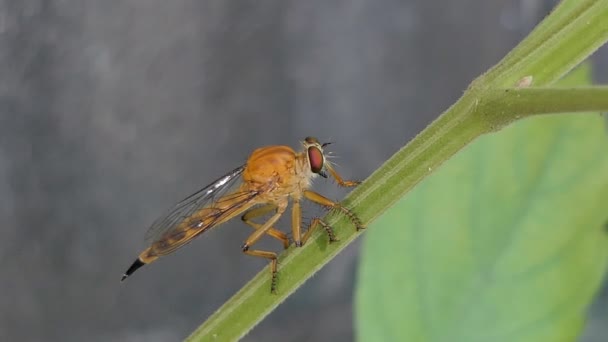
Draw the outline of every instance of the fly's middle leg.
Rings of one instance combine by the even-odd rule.
[[[301,236],[301,223],[302,217],[300,202],[300,198],[294,198],[292,205],[292,234],[296,247],[301,247],[303,243]]]
[[[309,238],[317,225],[321,225],[326,231],[329,237],[330,242],[334,242],[337,241],[334,233],[332,228],[327,224],[319,218],[314,218],[311,222],[306,232],[302,237],[301,232],[301,219],[302,215],[300,201],[299,199],[294,199],[292,207],[292,226],[293,238],[297,247],[303,246]]]
[[[306,243],[306,242],[312,234],[315,228],[319,225],[321,225],[324,229],[328,235],[330,243],[334,242],[339,241],[336,237],[332,227],[328,224],[323,221],[319,218],[314,218],[310,223],[308,229],[302,238],[302,245]]]
[[[325,207],[332,209],[338,210],[348,217],[358,231],[365,228],[362,224],[360,220],[354,212],[343,206],[339,203],[331,200],[313,191],[305,190],[303,193],[304,197],[313,202]]]

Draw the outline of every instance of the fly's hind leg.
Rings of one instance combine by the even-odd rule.
[[[248,211],[241,217],[242,221],[257,230],[259,230],[263,225],[252,221],[255,218],[263,216],[272,211],[277,209],[276,205],[269,204],[263,206],[257,207]],[[288,248],[290,244],[289,237],[284,233],[272,227],[268,229],[267,234],[276,239],[282,242],[284,249]]]
[[[285,206],[277,208],[276,213],[271,218],[252,233],[242,246],[242,251],[247,254],[253,256],[265,258],[270,260],[271,282],[271,292],[276,294],[277,270],[277,254],[273,252],[261,250],[250,250],[250,247],[256,243],[264,234],[267,234],[272,227],[278,220],[285,210]]]
[[[303,193],[304,197],[313,202],[325,207],[341,211],[345,215],[349,218],[358,231],[365,228],[362,224],[359,218],[350,210],[339,203],[331,200],[313,191],[305,190]]]

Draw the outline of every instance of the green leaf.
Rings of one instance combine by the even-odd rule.
[[[571,115],[567,114],[531,118],[518,122],[498,133],[482,137],[446,163],[437,173],[429,177],[373,224],[365,238],[356,294],[356,327],[359,341],[559,341],[576,339],[583,325],[586,309],[600,285],[608,260],[608,234],[605,225],[608,220],[608,143],[602,117],[598,115]],[[587,73],[583,70],[564,84],[580,83]]]

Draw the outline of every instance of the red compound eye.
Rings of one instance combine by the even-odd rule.
[[[308,148],[308,156],[311,168],[312,173],[320,173],[323,167],[324,157],[323,159],[323,154],[320,150],[319,148],[312,146]]]

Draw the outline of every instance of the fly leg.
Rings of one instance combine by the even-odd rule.
[[[256,243],[263,235],[267,233],[278,220],[285,210],[286,205],[284,205],[277,208],[277,212],[262,225],[253,233],[249,237],[242,246],[242,251],[247,254],[253,256],[265,258],[270,260],[271,282],[271,292],[276,294],[277,270],[277,254],[273,252],[261,250],[250,250],[250,247]]]
[[[313,232],[317,225],[322,225],[326,231],[328,235],[331,242],[337,241],[332,228],[327,224],[319,218],[314,218],[311,222],[304,236],[301,235],[301,217],[302,217],[300,201],[299,199],[294,199],[292,206],[292,232],[293,238],[295,242],[296,247],[300,247],[304,245]]]
[[[292,234],[296,247],[301,247],[303,243],[301,236],[301,224],[302,216],[300,202],[299,198],[293,199],[292,208]]]
[[[346,187],[353,187],[358,185],[362,182],[359,181],[345,180],[335,171],[332,166],[328,164],[326,167],[332,176],[337,182],[339,186]]]
[[[314,218],[310,223],[308,229],[302,238],[301,243],[301,245],[304,245],[311,235],[316,227],[319,225],[321,225],[329,236],[329,241],[330,243],[334,242],[339,241],[336,237],[335,235],[332,227],[323,221],[319,218]]]
[[[268,213],[272,211],[277,209],[276,205],[269,204],[263,206],[257,207],[246,212],[241,218],[243,222],[258,230],[262,227],[262,224],[257,223],[252,221],[252,219],[263,216]],[[282,242],[285,249],[289,248],[290,242],[288,236],[284,233],[272,227],[268,229],[267,234],[278,240]]]
[[[341,204],[333,201],[326,197],[313,191],[305,190],[303,194],[308,200],[323,206],[327,208],[338,210],[342,212],[355,226],[358,231],[365,228],[357,216],[357,215]],[[327,232],[329,236],[329,242],[336,241],[336,238],[331,227],[320,219],[316,219],[312,221],[310,226],[303,240],[306,241],[310,237],[311,231],[316,226],[315,222],[323,226]]]

